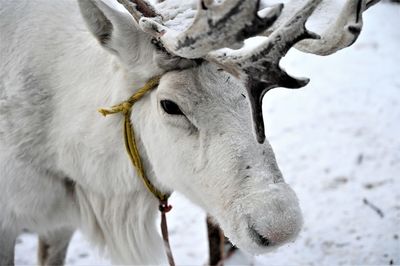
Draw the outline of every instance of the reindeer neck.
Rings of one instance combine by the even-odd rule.
[[[163,252],[162,241],[156,229],[156,215],[158,215],[157,204],[153,196],[147,193],[130,193],[108,197],[82,189],[78,185],[76,193],[81,215],[81,230],[88,236],[92,243],[96,244],[100,249],[105,248],[110,255],[114,264],[153,264],[157,262],[157,256],[162,256]]]
[[[154,254],[163,254],[160,237],[155,226],[156,214],[158,214],[158,201],[147,191],[131,163],[125,149],[122,128],[124,117],[117,115],[105,118],[97,112],[98,108],[111,106],[130,97],[135,89],[143,85],[147,77],[134,78],[133,72],[127,73],[114,57],[99,49],[91,49],[91,55],[77,57],[74,66],[81,64],[90,64],[82,69],[97,69],[84,73],[77,73],[72,66],[62,66],[70,71],[71,75],[66,77],[68,82],[60,82],[64,86],[57,91],[59,102],[59,109],[55,111],[53,121],[55,130],[52,135],[56,143],[59,167],[72,179],[76,182],[76,197],[81,215],[80,223],[83,231],[96,243],[101,247],[106,247],[116,264],[155,263]],[[147,168],[151,167],[143,151],[142,156]],[[139,150],[143,149],[140,140],[140,132],[137,132]],[[141,112],[142,117],[147,112]],[[134,108],[133,112],[139,112]]]

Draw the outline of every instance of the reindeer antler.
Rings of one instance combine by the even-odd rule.
[[[334,3],[327,0],[293,0],[282,10],[283,5],[279,4],[263,10],[259,11],[260,0],[226,0],[221,3],[217,3],[213,0],[198,0],[196,16],[189,16],[192,20],[185,30],[180,29],[181,23],[173,23],[163,21],[162,17],[146,0],[118,0],[132,15],[142,29],[158,39],[167,51],[174,55],[189,59],[202,58],[217,63],[227,71],[243,80],[247,89],[251,106],[254,125],[258,142],[262,143],[265,139],[264,126],[262,112],[262,101],[264,94],[275,87],[298,88],[305,86],[309,80],[295,78],[286,73],[279,65],[280,61],[293,46],[302,51],[322,55],[328,55],[353,44],[359,35],[362,27],[362,13],[371,6],[375,4],[380,0],[347,0],[338,17],[320,36],[307,30],[305,24],[312,14],[320,12],[324,6]],[[267,39],[251,50],[244,48],[239,50],[221,49],[241,45],[245,39],[259,35],[269,36]]]
[[[214,0],[202,0],[198,1],[197,13],[191,25],[185,30],[166,26],[163,22],[158,19],[158,15],[152,14],[152,18],[145,15],[138,7],[150,5],[146,1],[132,0],[117,0],[132,14],[143,30],[149,33],[160,40],[163,45],[170,53],[186,58],[201,58],[205,56],[210,52],[225,47],[236,47],[246,39],[261,33],[271,26],[279,16],[283,6],[282,4],[277,5],[270,9],[270,11],[262,17],[258,16],[259,4],[259,0],[233,0],[225,1],[221,4],[214,3]],[[154,10],[154,8],[149,9]]]

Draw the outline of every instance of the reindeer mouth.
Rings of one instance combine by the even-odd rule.
[[[267,247],[271,245],[271,244],[270,240],[259,233],[258,232],[255,228],[254,230],[254,226],[250,226],[248,229],[250,237],[259,245],[265,247]]]

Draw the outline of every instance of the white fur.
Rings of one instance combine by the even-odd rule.
[[[162,242],[156,230],[157,201],[143,186],[125,152],[121,130],[122,116],[101,117],[96,111],[99,107],[108,107],[125,100],[151,77],[164,72],[159,54],[150,44],[148,36],[139,31],[131,18],[98,2],[93,2],[113,24],[112,38],[102,47],[87,28],[76,1],[31,0],[3,1],[0,5],[0,53],[0,234],[8,237],[0,238],[0,261],[10,261],[9,247],[24,227],[44,235],[62,228],[80,228],[98,246],[106,248],[115,263],[141,264],[156,263],[163,257]],[[154,184],[165,192],[177,190],[210,213],[222,227],[229,238],[241,248],[252,253],[262,253],[293,239],[299,232],[301,225],[301,214],[295,194],[284,182],[269,144],[258,145],[253,135],[248,104],[243,86],[231,76],[209,63],[197,67],[169,72],[164,75],[158,88],[135,105],[132,114],[132,120],[147,173]],[[174,100],[187,116],[172,116],[165,113],[158,102],[164,99]],[[261,246],[250,232],[251,227],[271,241],[270,247]],[[64,182],[66,177],[76,181],[75,193],[71,195],[65,188]],[[86,23],[98,23],[98,17],[86,18]]]

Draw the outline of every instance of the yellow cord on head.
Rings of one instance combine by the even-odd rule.
[[[158,76],[151,79],[141,88],[131,96],[128,100],[123,102],[108,109],[99,109],[98,111],[104,116],[111,115],[109,114],[123,113],[125,118],[123,128],[124,137],[126,150],[135,168],[142,180],[146,188],[156,197],[162,202],[166,201],[169,198],[170,194],[165,194],[158,190],[149,180],[146,175],[137,146],[136,140],[134,135],[134,131],[132,126],[130,117],[131,115],[131,109],[134,103],[138,101],[147,93],[158,86],[161,77]]]

